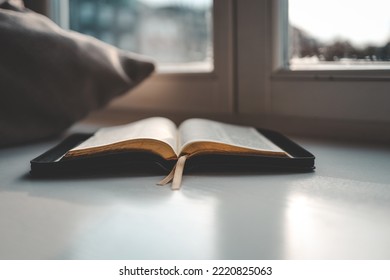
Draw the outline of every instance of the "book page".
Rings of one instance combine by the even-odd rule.
[[[142,140],[157,140],[168,144],[176,154],[178,145],[177,140],[177,129],[175,124],[168,119],[159,117],[154,117],[123,125],[99,129],[94,135],[69,152],[73,152],[83,150],[90,150],[95,148],[104,147],[115,145],[133,140],[139,140],[137,145],[142,149]]]
[[[241,126],[229,124],[203,119],[189,119],[181,124],[179,128],[181,150],[186,147],[195,142],[211,142],[224,144],[252,150],[258,150],[275,152],[283,154],[287,154],[283,150],[272,142],[253,127]],[[217,147],[214,144],[213,147]]]

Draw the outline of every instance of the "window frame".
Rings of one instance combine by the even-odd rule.
[[[234,82],[233,71],[233,0],[214,0],[213,7],[213,31],[214,59],[214,69],[210,72],[192,72],[163,73],[156,72],[151,77],[129,93],[113,101],[109,109],[137,112],[147,112],[151,114],[167,114],[174,113],[178,114],[182,113],[189,114],[232,114],[234,104],[233,83]],[[51,0],[53,5],[52,14],[58,17],[53,19],[63,27],[68,27],[66,16],[67,11],[59,13],[57,11],[65,5],[63,1]]]
[[[388,127],[390,120],[390,93],[390,70],[358,70],[294,71],[286,70],[283,58],[287,53],[284,42],[288,17],[287,0],[248,0],[244,1],[232,0],[215,0],[213,9],[215,69],[212,73],[157,73],[134,91],[114,102],[107,112],[113,117],[120,120],[137,118],[152,115],[160,115],[167,116],[179,121],[188,117],[210,117],[221,120],[280,130],[287,133],[293,133],[346,138],[353,137],[367,139],[390,139],[390,131]]]
[[[386,104],[390,104],[390,70],[361,70],[345,71],[341,70],[313,71],[291,71],[286,69],[283,57],[286,53],[284,41],[287,15],[287,0],[268,0],[264,1],[249,0],[245,1],[237,1],[238,45],[238,79],[239,113],[246,115],[266,115],[276,118],[300,118],[341,121],[390,122],[390,110]],[[256,30],[249,31],[253,25],[258,26]],[[251,58],[255,63],[248,63]]]

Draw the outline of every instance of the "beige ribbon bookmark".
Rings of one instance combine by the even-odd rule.
[[[162,180],[157,184],[162,186],[167,184],[171,182],[172,181],[171,189],[174,190],[179,190],[181,187],[182,180],[184,168],[187,157],[188,156],[181,156],[169,174]]]

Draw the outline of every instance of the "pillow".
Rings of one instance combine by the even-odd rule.
[[[91,37],[74,32],[63,30],[47,18],[22,7],[16,6],[7,1],[0,5],[0,146],[22,143],[55,135],[65,130],[75,122],[86,116],[90,111],[105,106],[111,99],[128,91],[136,86],[153,72],[154,64],[134,54],[120,50]]]

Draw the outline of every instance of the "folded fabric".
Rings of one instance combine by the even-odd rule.
[[[127,92],[142,81],[154,71],[154,64],[134,54],[120,50],[91,37],[74,32],[63,30],[47,18],[22,7],[18,7],[7,1],[0,5],[0,146],[22,143],[54,135],[63,131],[75,122],[86,116],[90,111],[104,106],[113,98]]]

